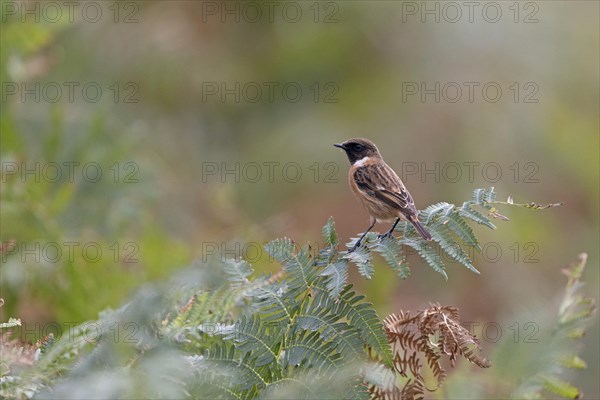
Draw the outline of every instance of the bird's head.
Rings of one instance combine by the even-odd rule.
[[[366,157],[381,158],[380,154],[375,144],[369,140],[364,138],[354,138],[338,144],[334,144],[334,146],[343,149],[346,153],[349,160],[352,164]]]

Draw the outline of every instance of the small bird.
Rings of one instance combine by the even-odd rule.
[[[352,252],[359,247],[366,234],[372,229],[376,222],[395,221],[391,229],[379,238],[389,237],[400,220],[409,221],[421,236],[428,241],[432,239],[431,235],[419,220],[413,199],[403,183],[394,170],[385,163],[374,143],[364,138],[353,138],[333,146],[343,149],[352,165],[349,172],[349,183],[352,190],[367,210],[371,218],[370,225],[366,231],[348,252]]]

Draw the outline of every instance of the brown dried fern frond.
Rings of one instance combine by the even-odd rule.
[[[34,365],[36,358],[36,352],[39,347],[41,342],[34,344],[24,343],[17,338],[12,339],[10,336],[12,332],[4,332],[0,334],[0,353],[2,354],[0,364],[0,368],[2,376],[9,374],[12,370]]]
[[[447,356],[453,368],[459,355],[482,368],[489,368],[492,364],[480,354],[479,340],[460,324],[459,310],[455,307],[432,304],[428,309],[421,311],[412,317],[410,312],[401,310],[399,314],[390,314],[383,322],[385,331],[393,351],[393,371],[396,375],[396,382],[404,381],[404,384],[388,384],[384,386],[371,385],[369,389],[373,399],[420,399],[424,397],[425,390],[434,391],[440,387],[446,378],[446,372],[441,363],[442,356]],[[436,387],[432,389],[426,387],[422,369],[426,363],[436,381]],[[440,337],[436,342],[432,341],[431,337]]]

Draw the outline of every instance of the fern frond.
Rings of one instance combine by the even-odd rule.
[[[293,242],[289,239],[278,239],[267,244],[265,248],[268,253],[281,263],[284,269],[288,274],[288,283],[291,289],[306,290],[310,288],[318,276],[319,271],[316,267],[314,262],[310,256],[310,252],[307,246],[303,247],[299,252],[295,252],[295,247]]]
[[[360,331],[362,339],[379,355],[385,365],[391,365],[392,359],[391,349],[383,329],[383,326],[376,312],[370,303],[364,302],[365,296],[356,294],[352,289],[352,285],[347,285],[339,296],[338,301],[340,304],[340,314],[344,316],[350,321],[350,325],[356,328]]]
[[[283,325],[279,323],[264,324],[258,315],[253,315],[249,317],[243,316],[232,326],[222,331],[222,334],[225,340],[232,341],[235,345],[236,349],[243,353],[252,353],[254,360],[254,364],[259,367],[272,362],[276,360],[279,349],[282,343],[280,339],[283,334]]]
[[[431,205],[419,212],[419,218],[421,222],[430,232],[434,242],[452,259],[475,273],[480,273],[474,266],[467,252],[463,248],[463,244],[482,251],[472,227],[468,224],[469,220],[496,230],[496,228],[491,219],[509,220],[495,208],[496,204],[516,205],[523,206],[510,202],[500,202],[496,200],[496,194],[493,187],[486,189],[482,188],[474,190],[470,200],[466,201],[459,207],[445,202],[441,202]],[[401,220],[396,226],[395,231],[402,233],[402,237],[396,242],[399,246],[385,239],[380,240],[372,231],[365,236],[363,245],[350,253],[344,253],[343,258],[356,264],[358,268],[359,273],[369,279],[373,278],[374,270],[372,260],[372,252],[379,252],[400,277],[404,278],[408,276],[410,271],[404,260],[401,246],[407,246],[415,249],[424,261],[437,272],[441,274],[448,279],[443,262],[432,243],[422,239],[412,224]],[[535,205],[530,208],[542,209],[561,205],[557,203],[544,206]],[[359,238],[353,238],[347,246],[354,246]],[[328,225],[324,232],[329,232],[332,226]],[[335,272],[330,269],[327,273],[331,274]]]
[[[329,295],[333,298],[337,298],[342,290],[346,284],[348,277],[348,260],[344,259],[340,259],[327,265],[323,271],[321,272],[321,276],[326,277],[326,284]]]
[[[249,389],[253,387],[260,388],[266,387],[267,383],[264,379],[259,368],[254,364],[252,359],[247,355],[244,357],[240,357],[234,346],[225,343],[215,345],[203,356],[195,359],[192,364],[200,376],[198,377],[202,384],[204,391],[207,385],[212,385],[231,394],[236,393],[236,398],[241,391]]]
[[[200,291],[191,296],[184,305],[175,307],[176,309],[170,318],[164,321],[165,328],[163,333],[169,336],[175,335],[181,332],[180,328],[185,328],[188,333],[193,332],[195,327],[203,323],[224,323],[233,321],[232,312],[237,305],[240,294],[239,290],[231,290],[223,288],[212,292],[206,291]]]
[[[364,243],[368,243],[367,244],[376,240],[376,234],[372,233],[368,233],[363,240],[363,244],[352,252],[344,254],[343,258],[354,263],[357,267],[359,273],[367,279],[371,279],[374,273],[374,269],[372,263],[372,255],[367,246],[364,245]],[[358,239],[359,238],[355,238],[349,245],[353,246]]]
[[[324,239],[326,246],[333,247],[337,246],[338,240],[337,233],[335,229],[335,223],[333,217],[329,217],[326,224],[322,227],[322,235]]]
[[[430,225],[433,240],[440,246],[440,248],[454,260],[463,265],[473,272],[479,274],[480,272],[473,266],[471,261],[459,244],[454,241],[447,226],[438,222],[432,222]]]
[[[440,387],[446,377],[446,372],[441,363],[442,355],[448,356],[453,367],[458,354],[479,366],[485,368],[490,366],[489,362],[478,354],[479,347],[476,338],[472,335],[459,323],[458,309],[446,306],[433,305],[412,317],[409,312],[401,311],[399,315],[392,314],[384,320],[384,329],[393,350],[393,370],[387,371],[380,367],[379,372],[388,375],[387,379],[379,379],[380,383],[369,386],[373,397],[386,399],[395,398],[410,399],[423,397],[425,386],[425,375],[422,371],[425,364],[429,367],[432,376],[437,382],[436,388],[427,390],[433,391]],[[438,343],[434,344],[430,338],[436,335],[440,336]],[[398,386],[397,382],[401,381],[400,377],[404,378],[404,383],[402,387]],[[391,371],[395,375],[393,380],[388,377]]]
[[[479,251],[479,245],[472,229],[465,221],[460,214],[460,209],[457,209],[454,205],[447,203],[438,203],[428,207],[419,213],[420,218],[430,229],[435,231],[442,227],[446,227],[455,234],[468,245],[477,248]]]
[[[464,218],[462,218],[459,210],[453,209],[451,213],[444,218],[441,223],[445,225],[457,236],[466,244],[474,248],[478,251],[481,251],[481,248],[475,235],[472,228],[466,223]]]
[[[503,202],[499,201],[495,201],[494,203],[499,204],[505,204],[512,205],[520,207],[533,209],[536,210],[542,210],[555,207],[561,206],[565,203],[561,202],[557,203],[539,204],[534,202],[524,203],[514,203],[512,196],[508,196],[507,201]]]
[[[265,245],[265,249],[270,256],[283,265],[292,256],[295,250],[295,242],[288,238],[280,238],[270,242]]]
[[[411,399],[421,398],[418,393],[413,393],[412,396],[406,391],[399,388],[396,384],[397,377],[393,371],[381,364],[373,363],[365,366],[363,373],[363,378],[368,388],[372,400]],[[422,396],[423,392],[420,393]]]
[[[287,369],[288,374],[279,380],[272,382],[266,390],[261,394],[261,398],[266,399],[319,399],[326,400],[338,398],[352,400],[369,400],[368,393],[363,385],[359,375],[357,365],[350,365],[339,369],[332,373],[325,373],[313,371],[296,371],[292,369]]]
[[[367,234],[363,245],[352,253],[338,252],[338,237],[331,217],[322,230],[325,245],[314,258],[308,245],[299,250],[291,239],[275,240],[265,247],[283,267],[272,276],[253,276],[253,266],[242,260],[230,261],[211,269],[221,273],[217,280],[187,281],[166,294],[152,288],[117,311],[110,311],[98,321],[104,332],[117,323],[133,320],[139,326],[141,338],[133,345],[123,344],[127,369],[133,376],[156,363],[158,369],[176,364],[176,369],[193,370],[192,379],[184,373],[172,378],[190,398],[202,397],[247,399],[277,397],[365,398],[370,393],[373,398],[423,398],[425,391],[438,388],[446,378],[445,359],[452,365],[461,357],[481,367],[489,367],[489,361],[481,356],[478,339],[460,324],[458,308],[434,305],[414,315],[402,311],[381,321],[374,307],[348,285],[348,262],[354,262],[363,276],[373,276],[372,254],[377,253],[404,279],[410,272],[403,258],[403,245],[415,249],[428,265],[447,279],[439,248],[456,261],[477,272],[463,248],[464,244],[479,249],[470,220],[494,228],[490,218],[502,218],[493,205],[498,203],[493,188],[475,190],[472,199],[460,207],[440,202],[421,211],[420,217],[433,236],[433,243],[423,240],[409,223],[401,222],[396,227],[402,238],[379,237],[374,233]],[[96,343],[89,343],[83,327],[76,327],[74,334],[43,346],[39,359],[31,368],[45,379],[24,377],[24,387],[47,385],[71,368],[69,375],[87,378],[86,365],[72,365],[91,347],[91,356],[79,364],[90,364],[110,350],[109,335],[102,335]],[[555,333],[561,345],[583,335],[583,325],[595,312],[595,303],[580,293],[584,259],[566,271],[569,281],[566,294],[560,308]],[[528,380],[525,393],[542,398],[545,392],[564,395],[576,395],[575,388],[561,379],[556,372],[560,368],[582,369],[586,366],[576,351],[563,348],[548,355],[549,367]],[[374,365],[364,366],[369,359]]]
[[[491,203],[495,201],[496,195],[495,191],[493,186],[488,189],[481,188],[473,190],[471,204],[473,204],[488,208],[490,206],[486,203]]]
[[[239,260],[227,259],[223,265],[223,270],[229,276],[229,281],[233,283],[234,287],[237,286],[242,286],[246,284],[250,283],[248,277],[253,273],[253,269],[251,265],[246,261],[242,259]]]
[[[340,310],[342,304],[334,301],[325,291],[319,291],[313,300],[305,303],[299,313],[295,316],[294,323],[300,328],[311,331],[319,331],[322,341],[333,341],[337,350],[345,360],[355,361],[364,356],[363,347],[366,343],[360,336],[359,330],[351,326],[343,320],[343,314]]]
[[[578,399],[581,397],[581,393],[578,388],[563,380],[555,376],[547,376],[543,375],[538,378],[541,380],[544,390],[567,399]]]
[[[13,369],[19,369],[28,366],[34,365],[36,357],[37,346],[25,343],[18,339],[11,339],[11,332],[4,332],[0,334],[0,349],[1,353],[0,364],[0,373],[2,378],[11,373]]]
[[[401,255],[401,247],[397,239],[390,237],[384,237],[376,242],[367,244],[369,249],[370,250],[381,254],[388,264],[397,274],[400,278],[405,279],[410,275],[410,270]]]
[[[307,370],[310,369],[327,374],[342,366],[342,360],[340,355],[335,348],[336,346],[330,342],[326,342],[322,340],[318,332],[313,332],[302,330],[292,329],[288,338],[283,361],[284,367],[294,367]]]
[[[477,210],[472,208],[470,202],[465,202],[462,207],[458,209],[460,216],[473,220],[479,224],[484,225],[492,229],[496,229],[496,227],[489,218]]]
[[[565,368],[576,369],[587,369],[587,363],[576,354],[569,354],[567,355],[563,355],[557,358],[555,361],[557,364]]]
[[[262,318],[266,321],[271,322],[280,321],[288,324],[299,307],[289,296],[285,296],[288,290],[288,284],[285,282],[276,282],[271,284],[259,286],[248,292],[248,296],[252,296],[256,298],[256,302],[257,312],[260,312]]]
[[[445,202],[441,202],[430,206],[419,212],[419,217],[423,224],[427,225],[436,218],[438,218],[442,215],[448,215],[448,213],[454,209],[454,205]]]
[[[41,377],[46,381],[56,378],[73,366],[77,359],[89,349],[93,348],[93,344],[89,341],[86,330],[86,325],[94,322],[88,322],[74,327],[70,330],[69,335],[64,335],[60,338],[54,341],[52,345],[44,351],[35,365],[35,370],[36,374],[28,374],[23,383],[24,387],[29,386],[34,387],[41,383]]]
[[[440,256],[436,253],[435,249],[428,245],[424,240],[417,238],[416,239],[410,238],[400,238],[400,243],[408,246],[412,248],[417,251],[420,256],[425,260],[427,264],[437,272],[443,275],[446,280],[448,279],[445,269],[445,267]]]
[[[579,398],[581,394],[579,389],[562,379],[561,375],[566,372],[564,368],[575,369],[586,369],[586,363],[577,354],[581,348],[573,339],[581,339],[585,332],[585,328],[595,314],[596,310],[595,301],[585,296],[580,293],[583,286],[581,279],[587,260],[587,254],[583,253],[562,272],[568,279],[566,290],[558,311],[556,326],[553,332],[551,349],[545,354],[550,362],[546,363],[542,369],[526,380],[513,392],[513,397],[517,398],[526,397],[547,397],[546,392],[566,398]]]

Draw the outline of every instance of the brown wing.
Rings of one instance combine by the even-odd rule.
[[[390,167],[383,163],[367,164],[356,169],[354,173],[354,179],[359,189],[366,195],[379,200],[383,202],[389,206],[399,210],[407,217],[414,217],[417,213],[413,200],[411,196],[400,179]]]

